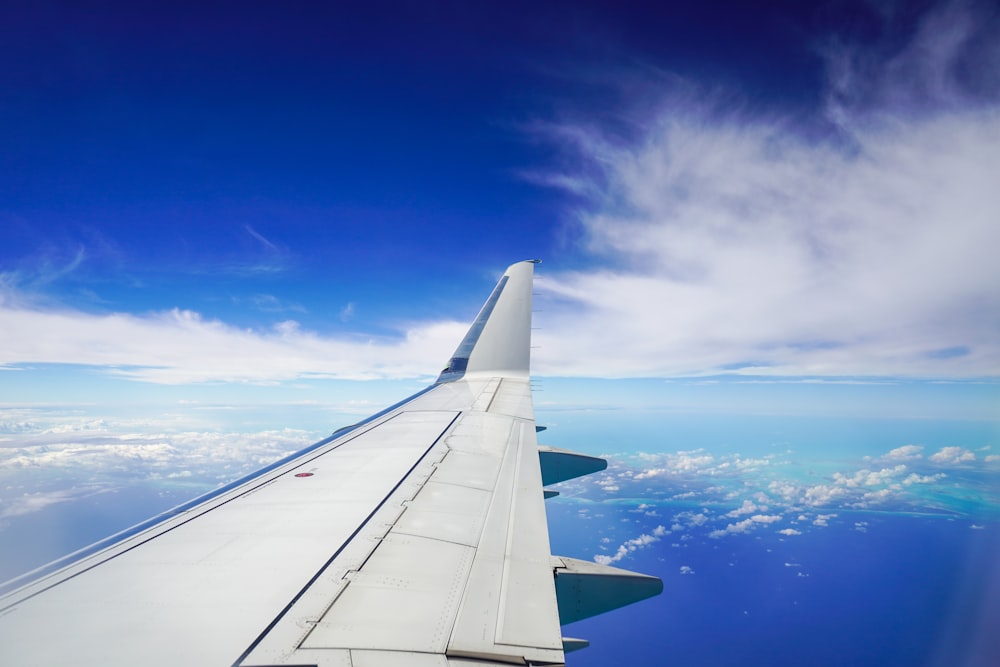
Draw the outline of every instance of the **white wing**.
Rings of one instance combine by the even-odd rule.
[[[7,665],[333,665],[362,666],[563,663],[565,651],[587,643],[561,638],[560,625],[661,592],[661,580],[550,555],[542,485],[602,468],[604,461],[544,447],[540,464],[529,381],[532,262],[520,262],[508,268],[437,383],[413,397],[261,471],[7,585],[11,590],[0,598],[0,663]]]

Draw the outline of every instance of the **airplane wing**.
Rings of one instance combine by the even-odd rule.
[[[415,395],[260,471],[12,582],[0,599],[0,663],[7,665],[237,665],[243,667],[298,665],[365,667],[564,664],[564,651],[587,645],[583,640],[562,639],[560,626],[661,592],[659,579],[550,554],[542,486],[604,468],[603,460],[538,445],[529,379],[532,261],[509,266],[436,383]]]

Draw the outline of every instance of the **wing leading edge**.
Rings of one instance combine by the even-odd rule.
[[[509,266],[438,380],[429,388],[268,468],[31,575],[31,580],[0,597],[0,663],[21,665],[110,664],[300,665],[369,667],[405,665],[563,664],[564,653],[587,643],[561,637],[560,625],[660,593],[661,580],[550,554],[542,486],[603,468],[601,459],[538,446],[529,381],[532,261]]]

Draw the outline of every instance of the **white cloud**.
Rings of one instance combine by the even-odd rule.
[[[671,527],[672,530],[682,530],[686,527],[695,527],[703,525],[708,522],[708,516],[703,512],[696,513],[692,512],[680,512],[673,517],[675,522]]]
[[[781,520],[783,518],[779,515],[754,515],[749,518],[738,522],[729,524],[723,529],[714,530],[709,533],[709,537],[718,538],[727,535],[751,532],[757,525],[764,524],[770,524]]]
[[[931,484],[947,476],[943,473],[938,473],[931,475],[921,475],[914,473],[902,480],[902,484],[908,486],[914,484]]]
[[[907,470],[906,465],[901,464],[891,468],[884,468],[876,472],[865,469],[858,471],[850,476],[845,475],[842,473],[834,473],[834,481],[839,484],[849,487],[872,486],[883,484],[895,477],[903,473]]]
[[[608,493],[613,493],[619,491],[620,487],[613,477],[605,475],[594,480],[594,484],[599,487],[604,491]]]
[[[28,514],[44,509],[51,505],[71,501],[75,501],[87,496],[107,491],[109,489],[92,486],[80,489],[75,488],[25,493],[19,496],[4,498],[0,512],[0,520]]]
[[[746,519],[738,522],[729,524],[723,529],[717,529],[710,532],[708,537],[715,538],[719,538],[727,535],[745,533],[749,531],[753,528],[753,521],[750,519]]]
[[[111,367],[121,375],[154,382],[175,383],[210,380],[267,381],[307,376],[355,379],[416,377],[435,374],[464,334],[467,324],[448,322],[415,325],[396,339],[337,339],[302,330],[295,322],[283,322],[270,331],[243,330],[215,320],[206,320],[194,312],[177,310],[145,316],[120,314],[92,315],[69,310],[49,311],[0,305],[0,364],[35,362],[88,364]]]
[[[726,514],[725,517],[736,517],[745,514],[749,514],[758,510],[758,506],[749,500],[744,500],[740,508],[738,508]]]
[[[659,525],[649,533],[644,533],[635,538],[630,539],[618,547],[614,555],[610,556],[602,555],[598,555],[594,556],[594,561],[603,565],[609,565],[619,561],[631,553],[635,551],[660,541],[661,537],[670,533],[664,526]]]
[[[692,575],[696,573],[691,567],[686,565],[681,565],[679,571],[680,575]]]
[[[795,536],[800,535],[803,533],[797,529],[787,528],[777,531],[780,534],[788,536]]]
[[[975,454],[967,449],[956,446],[943,447],[943,448],[929,457],[930,461],[941,464],[958,464],[975,460]]]
[[[169,432],[134,423],[120,424],[88,419],[57,421],[51,427],[34,431],[15,446],[0,447],[0,480],[26,479],[25,474],[40,473],[39,480],[61,479],[80,486],[92,485],[115,486],[124,482],[157,479],[185,480],[196,479],[202,486],[231,480],[296,451],[316,440],[316,433],[291,429],[250,432],[193,431]]]
[[[922,456],[920,452],[924,449],[923,446],[915,445],[905,445],[892,450],[882,457],[885,460],[895,460],[904,461],[918,459]]]
[[[827,506],[848,495],[847,489],[837,486],[820,484],[811,486],[805,488],[801,498],[802,502],[811,506],[818,507]]]
[[[545,273],[537,283],[547,302],[545,329],[539,333],[538,370],[557,375],[653,376],[723,372],[781,375],[967,377],[1000,375],[1000,267],[992,257],[1000,242],[1000,194],[994,174],[1000,149],[1000,120],[995,95],[987,100],[956,95],[955,62],[977,62],[976,72],[1000,71],[1000,50],[985,48],[974,17],[963,14],[966,30],[954,30],[954,17],[935,13],[913,41],[879,63],[845,44],[825,49],[831,64],[827,113],[840,129],[825,139],[790,122],[717,111],[712,104],[676,94],[649,112],[630,143],[598,128],[565,124],[553,132],[573,156],[561,177],[588,201],[578,222],[589,251],[605,267],[594,271]]]

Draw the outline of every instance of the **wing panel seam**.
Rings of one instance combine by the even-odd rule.
[[[367,525],[378,511],[383,507],[390,497],[394,494],[434,448],[452,428],[464,412],[457,412],[452,419],[412,466],[352,533],[268,625],[251,644],[233,663],[233,667],[238,667],[241,662],[246,659],[314,583],[329,567],[345,548]]]

